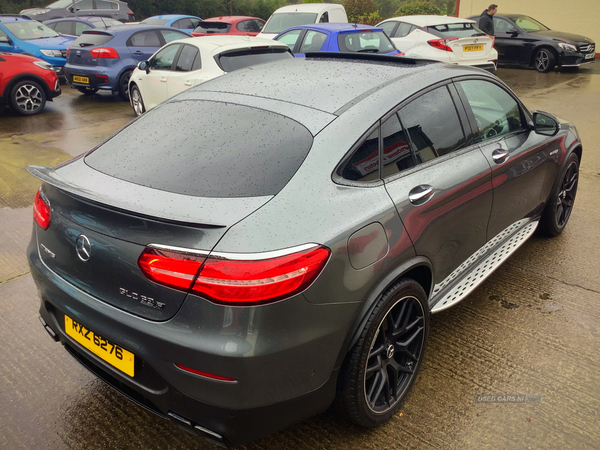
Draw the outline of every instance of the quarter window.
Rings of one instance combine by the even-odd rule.
[[[379,180],[379,127],[373,131],[354,153],[343,169],[341,174],[344,179],[355,181],[370,182]]]
[[[468,80],[459,83],[463,90],[466,96],[476,121],[478,130],[478,134],[481,141],[492,139],[500,136],[524,130],[519,104],[515,101],[513,97],[504,90],[495,84],[481,80]]]
[[[181,19],[177,21],[172,25],[174,28],[183,29],[193,29],[195,28],[192,23],[192,21],[188,18],[184,18],[186,19]]]
[[[383,153],[382,157],[383,163],[383,169],[382,178],[388,177],[415,166],[415,162],[410,150],[408,138],[396,113],[382,124],[381,129],[381,135],[383,142]]]
[[[422,163],[447,154],[460,148],[465,145],[465,139],[455,106],[447,87],[443,86],[427,93],[414,100],[400,110],[400,116],[404,125],[408,131],[412,145],[412,150],[417,163]]]
[[[298,53],[316,52],[320,51],[324,43],[326,38],[326,34],[310,30],[306,34],[303,41]]]

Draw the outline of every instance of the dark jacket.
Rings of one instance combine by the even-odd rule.
[[[479,20],[478,26],[482,31],[491,36],[494,36],[495,31],[494,28],[493,16],[488,14],[487,9],[481,13]]]

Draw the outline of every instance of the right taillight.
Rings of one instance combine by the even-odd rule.
[[[33,209],[33,215],[36,222],[42,229],[46,230],[49,226],[51,222],[51,209],[50,204],[48,200],[43,193],[40,186],[37,192],[34,200]]]
[[[119,55],[117,51],[113,48],[107,47],[100,47],[90,50],[91,55],[96,58],[103,59],[118,59]]]
[[[159,283],[180,289],[188,290],[216,303],[243,306],[265,304],[293,296],[307,289],[322,271],[330,257],[330,250],[326,247],[314,244],[307,246],[303,246],[301,250],[278,256],[259,259],[261,255],[221,254],[209,257],[202,263],[204,256],[194,256],[180,251],[165,251],[147,247],[139,258],[138,264],[147,277]],[[198,277],[194,276],[201,265]]]
[[[427,41],[428,44],[433,47],[442,50],[451,52],[453,51],[448,45],[449,42],[459,39],[457,38],[447,38],[445,39],[436,39]]]

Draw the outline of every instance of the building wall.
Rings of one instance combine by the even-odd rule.
[[[600,47],[600,0],[478,0],[458,0],[459,4],[457,5],[458,17],[464,18],[473,15],[479,15],[492,3],[498,4],[498,14],[507,13],[521,13],[533,17],[551,29],[578,34],[591,38],[596,44],[596,56],[599,57]]]

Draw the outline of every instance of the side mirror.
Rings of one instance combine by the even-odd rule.
[[[557,134],[560,128],[558,121],[556,119],[545,113],[539,112],[533,112],[534,127],[534,131],[538,134],[549,136],[553,136]]]
[[[148,61],[143,61],[138,64],[138,68],[141,70],[143,70],[148,74],[150,70],[149,63]]]
[[[0,43],[11,44],[12,44],[13,41],[7,36],[2,36],[4,37],[0,37]]]
[[[518,35],[519,33],[517,29],[515,28],[508,28],[506,31],[507,34],[511,35],[511,37],[514,37]]]

